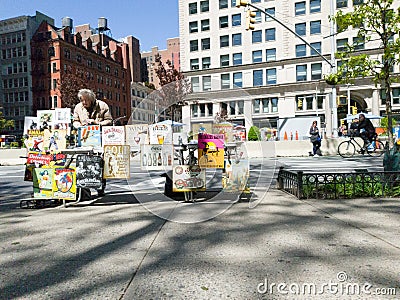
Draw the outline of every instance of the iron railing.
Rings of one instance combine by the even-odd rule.
[[[296,196],[299,199],[311,198],[320,199],[331,199],[369,197],[396,197],[400,196],[400,171],[385,171],[373,172],[363,169],[352,172],[312,172],[294,171],[286,170],[281,166],[278,175],[278,188]]]

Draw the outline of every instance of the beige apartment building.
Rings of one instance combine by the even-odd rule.
[[[155,56],[160,53],[162,61],[165,64],[167,60],[171,61],[172,65],[175,69],[180,70],[180,38],[171,38],[167,40],[167,49],[159,50],[157,46],[152,47],[151,51],[147,52],[143,52],[141,53],[143,68],[147,69],[147,74],[144,75],[142,79],[145,82],[153,83],[156,89],[160,87],[160,83],[155,71]]]
[[[334,91],[325,81],[323,76],[332,72],[331,61],[334,65],[341,62],[332,61],[332,54],[341,49],[347,43],[356,45],[360,53],[371,53],[378,59],[379,40],[373,38],[368,44],[358,38],[355,29],[334,35],[335,29],[330,22],[331,11],[336,12],[340,9],[346,12],[362,2],[361,0],[299,0],[295,1],[251,0],[252,4],[278,19],[280,23],[269,16],[257,11],[254,30],[245,31],[246,16],[244,7],[237,8],[234,0],[179,0],[179,21],[181,56],[181,71],[191,80],[193,92],[190,96],[190,106],[183,107],[183,122],[188,124],[213,123],[217,113],[226,112],[231,121],[245,126],[247,130],[252,126],[278,128],[287,120],[295,118],[319,118],[328,136],[334,136],[342,118],[347,116],[350,106],[356,106],[358,111],[369,112],[383,116],[386,106],[380,96],[380,87],[375,87],[369,79],[357,80],[354,85],[337,86]],[[393,111],[400,111],[400,88],[394,84],[393,95]],[[284,24],[304,39],[297,37],[279,23]],[[345,101],[337,105],[337,96],[341,96]],[[399,67],[395,66],[394,73],[399,73]],[[324,55],[324,60],[315,50]],[[350,95],[349,105],[346,96]],[[311,44],[313,48],[308,47],[307,43]],[[400,2],[396,0],[396,8]]]

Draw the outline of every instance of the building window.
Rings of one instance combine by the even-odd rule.
[[[198,77],[192,77],[191,79],[191,83],[193,92],[200,92],[199,79]]]
[[[253,51],[252,54],[252,62],[255,63],[262,62],[262,51],[260,50],[256,50],[258,51]]]
[[[192,106],[191,104],[191,109],[192,117],[199,117],[198,105],[197,104],[193,104]]]
[[[263,71],[261,70],[254,70],[253,73],[253,86],[262,86],[263,84]]]
[[[306,11],[306,2],[302,1],[303,2],[299,2],[295,3],[295,13],[296,17],[298,15],[305,15]]]
[[[202,69],[206,69],[210,68],[210,62],[211,64],[210,59],[211,61],[210,57],[206,57],[202,58]]]
[[[353,44],[354,50],[361,50],[365,48],[365,39],[362,37],[354,37],[353,40]]]
[[[316,42],[314,43],[309,44],[314,48],[321,54],[321,42]],[[311,52],[309,53],[313,56],[314,55],[318,55],[318,54],[315,50],[311,48]]]
[[[258,31],[253,31],[252,34],[252,43],[261,43],[262,41],[262,31],[260,30],[256,30]]]
[[[347,47],[348,41],[348,39],[346,38],[342,39],[338,39],[336,42],[336,47],[338,52],[345,51]]]
[[[204,19],[206,20],[201,20],[201,29],[202,31],[206,31],[210,30],[210,23],[209,19]]]
[[[53,90],[56,90],[57,86],[57,79],[53,79],[52,83],[53,81]]]
[[[276,84],[277,82],[277,77],[276,68],[270,68],[272,69],[267,69],[266,72],[266,78],[267,84]]]
[[[265,15],[265,21],[271,21],[275,20],[273,18],[269,16],[270,15],[275,17],[275,7],[270,7],[272,8],[267,8],[266,7],[265,12],[269,15]]]
[[[55,48],[53,47],[49,47],[48,50],[48,54],[50,57],[55,56]]]
[[[57,72],[57,65],[54,61],[52,64],[52,71],[53,73]]]
[[[254,18],[255,19],[255,23],[261,23],[262,21],[261,11],[255,11],[256,14]]]
[[[233,34],[232,37],[232,45],[234,46],[238,46],[242,45],[242,34],[240,33],[236,33],[238,34]]]
[[[299,44],[301,45],[296,45],[296,57],[302,57],[306,56],[306,44]]]
[[[228,109],[229,107],[228,114],[229,115],[236,115],[236,101],[230,101],[229,104]]]
[[[315,64],[311,64],[311,79],[314,80],[318,80],[322,79],[322,63],[313,63]]]
[[[259,99],[254,99],[253,102],[253,113],[260,113],[260,106],[261,100]]]
[[[198,70],[199,68],[199,59],[192,59],[191,58],[190,63],[191,70]]]
[[[276,37],[276,29],[274,28],[270,28],[265,30],[265,40],[268,41],[275,41]]]
[[[207,1],[200,1],[200,11],[203,12],[208,12],[209,10],[209,0],[205,0]]]
[[[219,9],[223,9],[228,8],[228,0],[219,0]]]
[[[58,104],[58,98],[59,97],[55,96],[53,98],[53,108],[57,108]]]
[[[339,8],[343,8],[348,6],[347,0],[336,0],[336,6],[337,10]]]
[[[225,36],[221,36],[220,39],[220,48],[227,47],[229,47],[229,35],[223,35]]]
[[[189,3],[189,12],[190,16],[192,14],[197,14],[197,2],[193,2],[195,3]]]
[[[223,16],[219,18],[219,27],[222,28],[227,28],[229,26],[228,21],[228,16]]]
[[[306,35],[306,23],[299,23],[295,25],[295,31],[298,35],[302,36]]]
[[[271,48],[273,49],[266,49],[266,60],[267,62],[271,61],[275,61],[276,59],[276,48]]]
[[[192,21],[194,22],[190,22],[189,25],[189,33],[199,32],[198,31],[198,22],[196,21]]]
[[[310,13],[314,13],[321,12],[321,0],[310,0]]]
[[[307,65],[299,65],[297,66],[296,67],[296,81],[307,81]]]
[[[203,91],[211,91],[211,76],[204,76],[202,77],[203,83]]]
[[[190,43],[190,50],[191,52],[196,51],[198,51],[198,40],[191,40]]]
[[[304,105],[306,100],[305,101],[305,96],[301,95],[301,96],[299,95],[297,96],[296,97],[296,110],[298,111],[302,111],[304,109]]]
[[[229,66],[229,55],[227,54],[225,55],[221,55],[220,58],[220,66],[222,67]]]
[[[221,89],[230,89],[230,74],[221,74]]]
[[[365,2],[362,0],[353,0],[353,6],[362,4]]]
[[[236,72],[238,73],[233,73],[233,79],[234,89],[235,87],[238,88],[242,88],[243,85],[242,80],[242,72]]]
[[[234,53],[233,56],[233,65],[241,65],[242,63],[242,53]]]
[[[311,21],[310,24],[310,34],[321,34],[321,21],[319,20],[317,21]]]
[[[238,114],[240,115],[244,114],[244,101],[242,100],[238,100],[240,101],[237,101]]]
[[[236,14],[232,15],[232,24],[233,28],[235,26],[240,26],[241,24],[241,14]]]
[[[206,38],[201,40],[201,44],[202,50],[209,50],[210,48],[210,38]]]
[[[278,98],[274,97],[275,98],[270,98],[271,102],[272,110],[272,112],[278,112]]]

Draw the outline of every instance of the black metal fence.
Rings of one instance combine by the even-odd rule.
[[[367,197],[396,197],[400,196],[400,171],[383,172],[370,172],[366,170],[361,170],[353,172],[333,173],[328,172],[324,173],[296,171],[284,170],[282,166],[278,174],[278,188],[286,191],[301,199],[307,198],[324,199],[352,198]]]

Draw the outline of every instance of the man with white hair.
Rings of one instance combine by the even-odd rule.
[[[78,93],[78,97],[80,101],[75,107],[74,112],[73,121],[73,125],[76,129],[81,126],[96,124],[104,126],[112,125],[112,116],[109,110],[109,106],[103,101],[96,99],[94,92],[88,89],[81,89]]]
[[[76,129],[81,126],[91,125],[94,124],[104,126],[112,125],[112,116],[109,110],[109,106],[103,101],[96,99],[94,92],[88,89],[81,89],[78,93],[78,97],[80,101],[75,107],[74,112],[73,121],[73,125]],[[99,196],[103,196],[106,185],[106,181],[107,180],[103,179],[101,188],[97,191]]]

